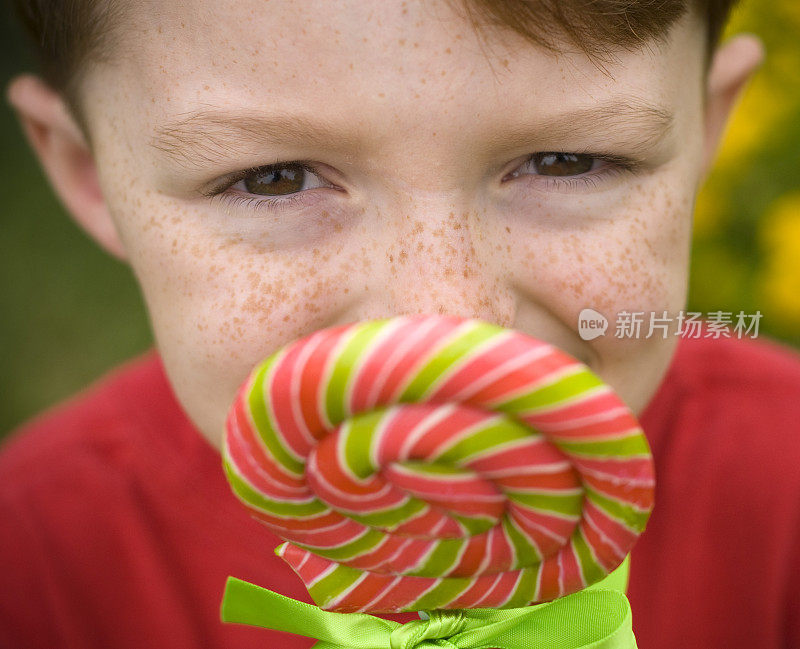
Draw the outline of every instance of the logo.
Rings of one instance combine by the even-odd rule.
[[[586,341],[590,341],[600,336],[605,334],[608,327],[608,320],[604,315],[590,308],[585,308],[580,312],[578,320],[578,329],[580,337]]]
[[[759,310],[752,314],[716,311],[703,314],[699,312],[681,311],[674,316],[663,310],[660,315],[656,312],[634,311],[621,311],[616,314],[615,328],[613,336],[620,339],[649,339],[653,337],[667,338],[671,335],[679,336],[683,338],[705,338],[758,337],[759,325],[762,315]],[[578,324],[578,332],[583,341],[590,341],[606,334],[609,322],[604,315],[591,308],[585,308],[579,313]]]

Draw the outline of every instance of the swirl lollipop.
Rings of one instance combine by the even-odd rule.
[[[237,496],[286,543],[275,550],[303,580],[316,604],[327,610],[384,612],[477,607],[508,608],[552,600],[594,584],[619,566],[644,528],[653,504],[653,466],[648,445],[635,418],[612,390],[582,364],[549,344],[482,321],[423,315],[364,322],[320,330],[281,349],[256,368],[240,388],[227,420],[223,457],[228,478]]]

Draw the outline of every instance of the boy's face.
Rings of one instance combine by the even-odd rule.
[[[146,7],[131,21],[118,66],[97,68],[88,78],[85,97],[101,187],[147,304],[157,342],[178,397],[202,433],[217,443],[237,386],[256,363],[289,341],[330,324],[427,311],[481,318],[551,342],[590,365],[639,413],[662,377],[677,338],[673,334],[616,338],[614,325],[618,311],[667,312],[674,317],[685,301],[692,206],[702,166],[703,26],[689,17],[677,25],[666,44],[620,54],[616,62],[599,65],[578,54],[554,56],[505,31],[479,39],[467,20],[446,2],[352,1],[191,0],[178,8]],[[578,334],[578,315],[583,308],[594,308],[610,319],[606,335],[586,342]],[[300,162],[311,170],[289,165],[236,180],[235,172],[268,164]],[[203,194],[216,188],[225,192],[212,198]],[[573,156],[530,155],[565,151]]]

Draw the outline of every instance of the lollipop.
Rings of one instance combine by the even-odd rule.
[[[590,586],[619,566],[644,528],[653,504],[653,466],[648,445],[635,418],[615,393],[584,365],[554,347],[520,333],[477,320],[425,315],[364,322],[320,330],[281,349],[257,367],[241,387],[226,422],[224,465],[233,490],[260,520],[286,541],[276,551],[303,580],[316,604],[327,610],[384,612],[477,607],[509,608],[548,601]]]

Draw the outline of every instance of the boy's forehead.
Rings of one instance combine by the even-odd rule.
[[[619,61],[600,65],[579,54],[553,55],[511,32],[477,31],[451,1],[356,0],[331,3],[324,0],[193,0],[183,3],[156,3],[130,43],[139,43],[123,61],[122,76],[129,82],[128,97],[147,101],[147,108],[139,113],[144,131],[159,134],[185,117],[211,108],[251,114],[292,115],[338,126],[347,121],[355,136],[360,121],[393,121],[398,128],[409,128],[434,114],[457,130],[480,121],[488,125],[503,115],[518,115],[524,106],[531,107],[544,122],[573,108],[604,107],[613,112],[615,103],[634,112],[640,103],[645,112],[670,112],[669,96],[681,81],[681,73],[702,48],[700,30],[678,26],[672,44],[619,54]]]
[[[437,80],[433,77],[452,75],[454,83],[476,77],[481,80],[492,77],[505,83],[524,66],[539,77],[542,84],[556,80],[591,79],[601,84],[610,80],[600,67],[578,56],[555,58],[511,31],[476,30],[462,12],[454,10],[460,0],[348,0],[332,3],[325,0],[190,0],[178,12],[172,3],[158,3],[143,25],[146,48],[138,38],[132,40],[135,58],[146,57],[170,83],[183,74],[211,77],[232,90],[233,81],[250,80],[248,85],[281,94],[279,83],[314,88],[324,82],[324,90],[331,93],[345,91],[350,83],[391,86],[399,75],[417,87]],[[646,54],[636,59],[643,66],[650,66],[652,62]],[[339,87],[329,86],[334,74],[341,74]],[[409,86],[397,90],[408,93]]]

